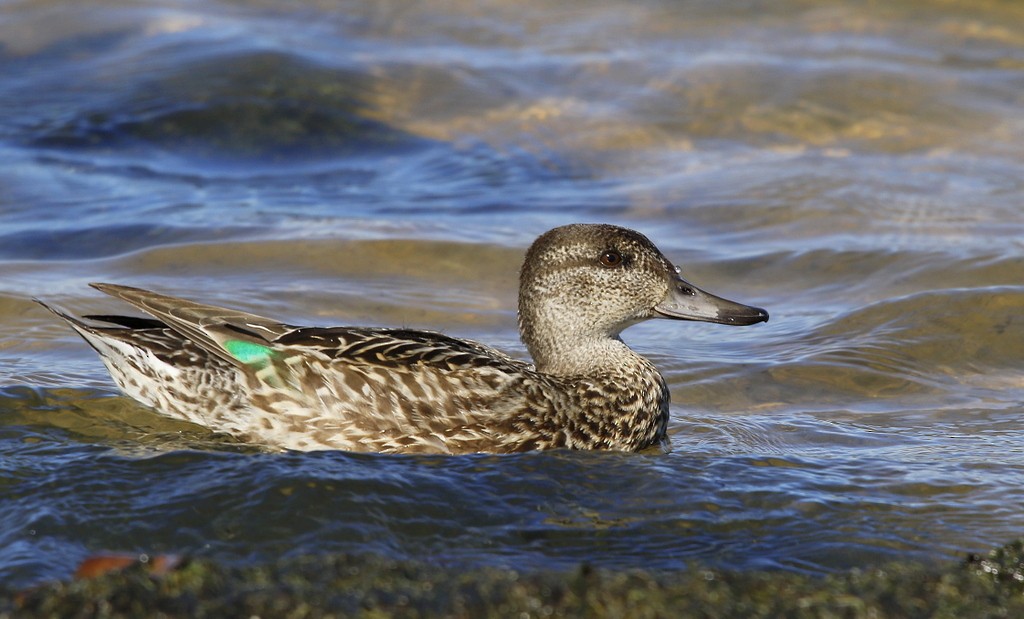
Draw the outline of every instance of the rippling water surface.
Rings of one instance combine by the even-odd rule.
[[[558,567],[576,564],[682,569],[693,560],[731,569],[780,568],[818,573],[899,559],[946,560],[1008,541],[1024,531],[1024,6],[1014,2],[446,2],[69,2],[34,0],[0,5],[0,555],[0,579],[18,585],[67,576],[81,558],[102,551],[187,553],[235,563],[322,551],[370,552],[474,566]],[[539,232],[572,221],[607,221],[643,230],[703,288],[771,310],[771,323],[740,329],[703,324],[650,323],[629,329],[624,338],[662,367],[673,393],[671,454],[534,453],[514,456],[402,457],[339,453],[267,454],[201,428],[168,420],[118,395],[91,349],[30,299],[37,296],[89,313],[124,309],[85,286],[90,281],[119,281],[309,324],[407,325],[477,339],[522,356],[515,326],[515,277],[524,249]]]

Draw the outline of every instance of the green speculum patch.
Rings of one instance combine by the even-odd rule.
[[[253,365],[257,367],[261,367],[266,365],[276,353],[271,347],[240,340],[227,340],[223,345],[226,350],[235,358],[246,365]]]

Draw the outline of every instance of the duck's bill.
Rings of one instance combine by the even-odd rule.
[[[676,279],[665,298],[654,310],[661,317],[682,320],[702,321],[730,325],[744,326],[768,321],[769,317],[768,312],[761,308],[746,305],[725,299],[706,292],[681,279]]]

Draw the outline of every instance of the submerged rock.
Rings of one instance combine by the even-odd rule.
[[[99,152],[128,152],[137,145],[185,155],[194,160],[263,160],[286,161],[403,152],[423,146],[429,141],[388,125],[375,108],[377,81],[368,71],[325,66],[291,54],[275,52],[218,55],[171,70],[138,85],[94,110],[78,110],[73,116],[52,126],[49,120],[36,128],[33,146],[63,150],[89,149]]]

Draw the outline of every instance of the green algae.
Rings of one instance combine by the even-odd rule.
[[[1024,538],[982,556],[973,556],[958,564],[927,566],[917,563],[900,563],[820,577],[779,571],[722,571],[693,566],[685,572],[615,571],[582,566],[567,572],[520,571],[494,568],[469,570],[365,555],[326,555],[295,558],[247,568],[226,567],[204,559],[191,560],[167,574],[154,576],[141,564],[96,578],[45,584],[24,592],[4,592],[0,598],[0,618],[27,617],[318,617],[341,616],[392,617],[510,617],[583,616],[606,617],[1015,617],[1024,616]]]

